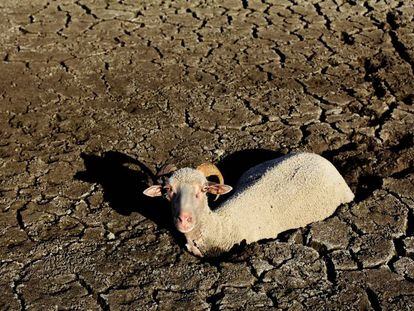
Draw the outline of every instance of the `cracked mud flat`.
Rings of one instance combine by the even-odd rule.
[[[0,5],[0,209],[0,310],[52,310],[58,309],[98,310],[225,310],[314,309],[407,310],[414,309],[414,108],[414,7],[410,1],[273,1],[175,2],[97,1],[4,1]],[[168,221],[168,208],[162,201],[147,201],[140,193],[151,179],[149,174],[167,162],[194,166],[205,160],[219,162],[228,181],[232,183],[249,160],[267,158],[297,150],[315,151],[333,161],[357,195],[355,202],[339,208],[332,218],[281,235],[276,239],[239,247],[225,257],[201,261],[182,250],[183,241]]]

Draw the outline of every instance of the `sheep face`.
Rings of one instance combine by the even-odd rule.
[[[177,230],[183,233],[187,233],[193,230],[199,222],[202,215],[208,209],[206,192],[203,186],[204,185],[181,183],[174,186],[171,185],[172,190],[169,191],[169,193],[172,209],[173,220]]]
[[[165,186],[157,185],[147,188],[144,192],[145,195],[152,196],[159,196],[164,193],[165,198],[171,202],[172,209],[172,213],[177,230],[183,233],[188,233],[198,226],[202,215],[210,211],[207,200],[207,193],[222,194],[229,192],[232,188],[226,185],[209,182],[201,172],[195,169],[187,168],[176,170],[167,181]]]
[[[175,171],[169,179],[166,186],[166,198],[171,202],[173,219],[177,230],[183,233],[187,233],[193,230],[199,222],[201,215],[206,212],[208,208],[206,195],[207,189],[207,180],[202,173],[196,170],[188,168],[186,168]]]

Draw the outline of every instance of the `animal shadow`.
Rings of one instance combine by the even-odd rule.
[[[91,183],[98,183],[103,187],[104,200],[117,212],[123,215],[129,215],[133,212],[137,212],[156,223],[158,227],[163,228],[172,229],[172,223],[170,215],[170,210],[166,202],[161,198],[148,198],[141,192],[154,183],[155,177],[151,170],[141,162],[123,153],[112,151],[108,151],[101,156],[83,153],[80,155],[84,162],[85,170],[76,173],[74,178],[83,181]]]

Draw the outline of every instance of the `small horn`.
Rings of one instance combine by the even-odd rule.
[[[157,181],[160,184],[165,186],[166,183],[168,179],[173,172],[177,170],[177,167],[173,164],[169,164],[162,166],[156,175]]]
[[[159,177],[170,174],[176,170],[177,170],[177,167],[173,164],[168,164],[163,166],[162,166],[160,170],[157,172],[156,176]]]
[[[211,176],[215,176],[218,177],[219,181],[220,184],[224,184],[224,179],[220,171],[217,167],[217,166],[211,163],[203,163],[197,167],[197,171],[198,170],[204,174],[206,178]],[[213,200],[216,201],[219,197],[219,195],[216,195],[216,198]]]

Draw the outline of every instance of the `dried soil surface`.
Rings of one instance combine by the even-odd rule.
[[[53,310],[58,309],[99,310],[224,310],[315,309],[414,310],[414,107],[414,9],[412,1],[297,0],[265,1],[78,1],[3,0],[0,5],[0,299],[1,310]],[[262,160],[297,150],[314,151],[333,161],[357,195],[355,202],[340,207],[330,219],[280,235],[277,239],[241,246],[221,258],[199,260],[183,250],[183,239],[172,228],[167,205],[160,200],[146,200],[141,194],[157,169],[165,163],[194,166],[205,160],[218,162],[230,184],[246,168]]]

